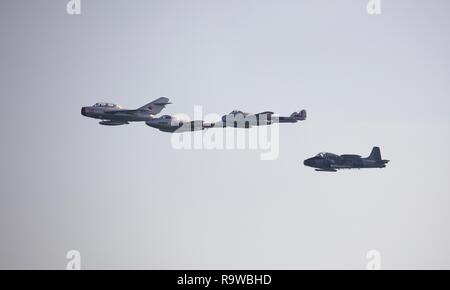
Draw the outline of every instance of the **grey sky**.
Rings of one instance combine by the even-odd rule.
[[[450,1],[382,0],[382,15],[368,16],[365,0],[321,1],[216,0],[206,1],[130,1],[82,0],[82,15],[69,17],[65,9],[67,1],[39,1],[9,0],[0,3],[0,92],[3,108],[1,118],[0,268],[65,268],[67,250],[80,250],[83,268],[277,268],[365,268],[367,250],[380,250],[383,268],[450,268],[450,182],[447,175],[450,170],[450,68]],[[174,102],[163,113],[193,113],[193,105],[202,105],[205,113],[226,113],[234,109],[254,112],[272,110],[286,115],[306,107],[309,120],[296,124],[284,124],[280,130],[280,155],[276,161],[261,161],[257,151],[178,151],[171,148],[170,135],[137,123],[110,129],[80,115],[81,106],[109,100],[134,109],[162,95]],[[375,144],[381,147],[383,158],[392,160],[386,169],[319,173],[303,166],[302,160],[321,151],[367,155]]]

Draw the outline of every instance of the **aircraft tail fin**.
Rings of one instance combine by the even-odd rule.
[[[380,149],[379,147],[373,147],[372,151],[368,158],[368,159],[373,160],[379,162],[381,162],[382,161]]]
[[[155,115],[159,113],[164,109],[166,105],[171,104],[169,101],[169,99],[165,97],[161,97],[157,99],[137,109],[137,110],[144,111],[148,111],[151,115]]]
[[[307,117],[307,113],[306,110],[302,110],[298,112],[293,112],[290,117],[295,119],[303,121],[304,119],[305,121]]]

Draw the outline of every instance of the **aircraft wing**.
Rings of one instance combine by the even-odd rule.
[[[261,112],[253,115],[256,115],[254,116],[267,115],[272,115],[275,113],[270,111],[264,111],[266,112]]]
[[[110,114],[112,115],[120,113],[123,114],[127,114],[131,115],[139,110],[109,110],[111,111],[107,111],[103,112],[106,114]]]
[[[353,166],[346,164],[331,164],[330,167],[333,168],[337,168],[337,169],[341,168],[345,169],[346,168],[353,168]]]

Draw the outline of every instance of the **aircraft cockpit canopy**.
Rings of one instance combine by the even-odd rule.
[[[115,104],[109,103],[97,103],[93,106],[95,107],[99,107],[114,108],[118,108],[119,106]]]
[[[317,154],[316,157],[325,158],[335,157],[338,156],[332,153],[324,152],[320,152],[322,153]]]

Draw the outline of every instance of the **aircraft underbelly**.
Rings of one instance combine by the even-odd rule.
[[[354,166],[349,165],[345,165],[331,164],[330,167],[333,168],[339,168],[337,169],[342,168],[354,168]]]
[[[102,114],[101,120],[102,119],[117,121],[125,121],[134,122],[143,121],[147,121],[150,119],[152,119],[147,116],[140,116],[125,114]]]

